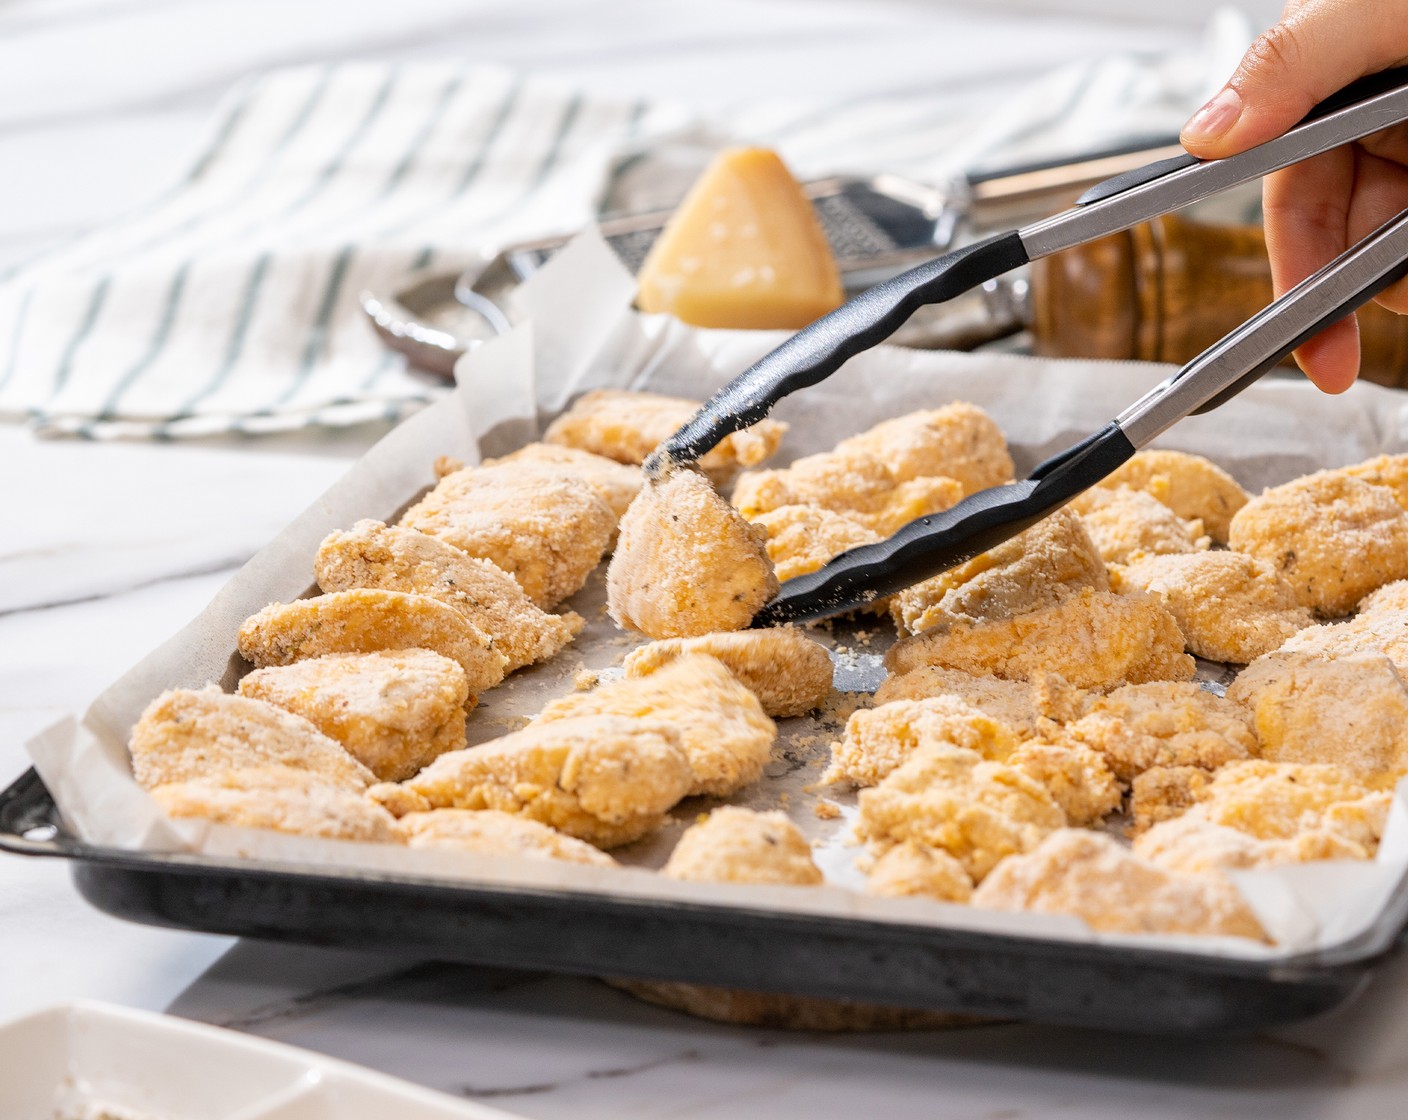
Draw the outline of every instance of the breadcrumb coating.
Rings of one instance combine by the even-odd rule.
[[[1121,687],[1104,696],[1090,697],[1082,717],[1066,726],[1066,737],[1099,751],[1120,781],[1127,783],[1143,772],[1156,767],[1193,766],[1212,771],[1227,763],[1256,756],[1257,745],[1243,708],[1192,683],[1153,682]]]
[[[759,812],[740,807],[724,806],[713,810],[705,820],[688,828],[680,838],[661,873],[672,878],[692,881],[770,884],[816,885],[823,882],[823,874],[814,862],[809,845],[800,830],[780,811]]]
[[[450,605],[493,640],[494,648],[505,657],[508,672],[553,656],[581,631],[585,621],[575,613],[549,614],[537,607],[514,578],[488,560],[472,557],[438,538],[404,526],[390,526],[371,519],[358,521],[350,530],[331,533],[319,547],[314,566],[318,586],[325,592],[371,589],[424,594]]]
[[[750,517],[751,523],[761,527],[767,533],[766,550],[779,580],[784,581],[817,570],[830,560],[848,550],[883,539],[880,533],[868,527],[853,516],[809,505],[786,505]]]
[[[1069,508],[1080,516],[1101,557],[1108,564],[1123,564],[1142,554],[1190,553],[1208,547],[1209,538],[1203,535],[1201,522],[1186,522],[1148,493],[1123,486],[1115,487],[1099,486],[1086,491],[1071,502]]]
[[[1292,636],[1275,653],[1312,654],[1325,658],[1349,658],[1378,654],[1388,657],[1402,674],[1408,674],[1408,593],[1408,582],[1398,581],[1376,591],[1361,602],[1359,613],[1346,621],[1309,627]]]
[[[404,785],[424,798],[432,809],[494,809],[534,820],[604,849],[637,840],[661,824],[665,813],[688,792],[693,778],[689,761],[673,728],[666,723],[613,716],[589,716],[538,723],[480,746],[442,755]]]
[[[360,589],[326,594],[289,603],[272,603],[241,624],[237,640],[240,654],[254,666],[288,665],[301,660],[339,653],[361,653],[418,648],[431,650],[458,662],[465,672],[467,689],[476,696],[503,681],[508,666],[505,656],[495,648],[491,638],[452,607],[428,596],[390,591]]]
[[[792,626],[653,642],[634,651],[623,661],[626,678],[646,677],[683,657],[700,653],[721,661],[740,682],[756,695],[765,712],[774,718],[797,717],[822,706],[831,694],[834,669],[827,649]]]
[[[963,903],[969,901],[973,892],[973,883],[962,863],[946,851],[906,841],[889,849],[874,861],[866,878],[866,892],[873,895],[891,897],[924,897],[946,902]]]
[[[1065,813],[1068,825],[1093,826],[1120,807],[1123,799],[1120,785],[1101,753],[1079,744],[1059,744],[1029,742],[1021,745],[1006,758],[1007,764],[1022,771],[1045,787]]]
[[[1216,543],[1227,544],[1231,518],[1247,503],[1249,496],[1230,474],[1202,456],[1167,450],[1147,450],[1138,452],[1128,461],[1109,475],[1101,485],[1108,487],[1125,487],[1146,492],[1186,521],[1201,521],[1204,530]]]
[[[961,623],[973,624],[1009,618],[1051,606],[1081,588],[1109,590],[1108,572],[1079,516],[1063,508],[998,547],[896,594],[891,600],[891,614],[902,633],[916,634]]]
[[[1298,603],[1294,590],[1267,562],[1232,551],[1212,551],[1170,555],[1142,555],[1114,575],[1117,591],[1135,590],[1149,593],[1165,606],[1177,621],[1189,652],[1209,660],[1245,664],[1270,651],[1315,620],[1309,610]]]
[[[569,446],[535,441],[505,456],[485,460],[483,466],[514,463],[538,464],[574,476],[587,484],[610,507],[617,518],[622,517],[643,484],[643,473],[632,466],[601,455]]]
[[[1078,688],[1105,688],[1127,682],[1192,679],[1194,660],[1183,653],[1183,638],[1172,616],[1154,599],[1080,588],[1054,605],[1010,618],[925,632],[899,641],[886,655],[886,665],[893,673],[904,673],[925,665],[939,665],[980,675],[1029,680],[1053,672]]]
[[[678,658],[649,675],[610,682],[585,693],[575,693],[553,700],[543,709],[534,726],[585,716],[608,715],[666,723],[673,728],[688,758],[693,776],[688,793],[725,796],[759,779],[768,760],[778,731],[755,695],[720,662],[711,657],[697,654]]]
[[[559,832],[535,820],[495,810],[436,809],[428,812],[416,812],[403,816],[394,826],[398,836],[411,848],[461,851],[480,854],[521,856],[605,867],[617,866],[615,859],[590,844]]]
[[[858,710],[849,717],[842,738],[831,745],[832,761],[822,780],[828,783],[846,782],[862,787],[878,785],[925,744],[966,748],[988,759],[1003,760],[1016,748],[1019,738],[1017,731],[952,695],[928,699],[895,701],[875,708]]]
[[[325,784],[360,793],[375,779],[371,772],[342,747],[301,716],[260,700],[222,693],[216,686],[198,690],[178,689],[165,691],[147,706],[132,731],[129,748],[135,778],[145,788],[202,778],[212,773],[279,766],[306,771]]]
[[[546,443],[572,447],[627,464],[638,465],[661,443],[692,418],[702,405],[700,401],[651,393],[613,390],[592,390],[579,397],[570,408],[549,426],[543,438]],[[700,468],[718,485],[726,485],[738,468],[755,466],[774,454],[789,426],[773,419],[764,419],[747,428],[729,435],[699,461]]]
[[[1392,491],[1340,472],[1322,471],[1268,490],[1250,501],[1233,519],[1229,539],[1232,549],[1265,560],[1292,586],[1298,602],[1324,616],[1344,615],[1365,595],[1391,581],[1408,577],[1408,513],[1398,504]]]
[[[1211,822],[1196,812],[1190,812],[1156,825],[1135,839],[1134,850],[1142,858],[1172,871],[1189,874],[1255,869],[1285,864],[1337,859],[1368,859],[1371,855],[1363,847],[1329,830],[1311,829],[1285,839],[1260,839],[1236,829]]]
[[[1408,690],[1391,660],[1380,655],[1361,654],[1330,661],[1307,653],[1276,652],[1254,662],[1229,686],[1228,697],[1250,710],[1263,757],[1274,762],[1338,764],[1364,782],[1379,785],[1393,783],[1408,773]]]
[[[256,670],[246,675],[239,684],[239,694],[266,701],[302,716],[369,768],[380,781],[395,781],[408,777],[441,753],[465,747],[465,709],[471,699],[462,667],[456,662],[428,650],[414,649],[363,654],[337,654]]]
[[[215,769],[181,780],[156,786],[150,793],[166,815],[175,818],[198,818],[233,826],[272,830],[288,834],[376,842],[395,842],[394,820],[385,810],[354,791],[324,782],[311,772],[286,766],[270,766],[231,770]]]
[[[1132,837],[1139,835],[1158,823],[1178,817],[1196,804],[1199,792],[1207,787],[1213,778],[1211,772],[1198,766],[1178,765],[1174,766],[1156,766],[1135,775],[1131,783],[1128,813],[1131,819],[1127,834]]]
[[[515,578],[534,603],[547,610],[578,591],[605,554],[617,529],[618,517],[590,485],[574,475],[529,461],[460,470],[447,475],[402,517],[401,524],[436,537],[470,555],[490,561]]]
[[[748,523],[717,494],[707,479],[693,470],[681,469],[646,484],[621,522],[621,536],[607,571],[608,611],[617,624],[655,638],[691,637],[714,632],[744,629],[760,608],[779,591],[779,584],[765,549],[765,531]]]
[[[1037,737],[1048,733],[1052,721],[1065,722],[1079,717],[1084,709],[1086,693],[1072,686],[1056,674],[1039,674],[1030,681],[1005,679],[936,666],[923,666],[887,678],[874,693],[873,702],[876,707],[898,700],[915,700],[949,695],[969,704],[1010,727],[1023,739]]]
[[[1268,939],[1257,919],[1230,882],[1218,875],[1181,875],[1143,860],[1106,834],[1080,829],[1063,829],[1048,836],[1033,852],[1005,860],[972,895],[973,906],[1006,911],[1074,915],[1099,932],[1241,936],[1261,941]]]
[[[844,454],[857,450],[879,457],[895,484],[926,476],[942,476],[958,480],[965,494],[1012,481],[1014,469],[1003,432],[984,410],[967,402],[955,402],[937,409],[917,411],[887,420],[838,444],[835,451]]]
[[[975,751],[932,743],[919,746],[904,763],[877,786],[860,792],[856,835],[878,854],[907,840],[944,850],[960,861],[974,882],[978,882],[1006,856],[1031,850],[1046,834],[1065,825],[1065,813],[1045,787],[1017,768],[984,759]]]
[[[1342,473],[1357,478],[1369,484],[1383,486],[1392,491],[1401,506],[1408,508],[1408,453],[1378,456],[1357,464],[1339,469]]]

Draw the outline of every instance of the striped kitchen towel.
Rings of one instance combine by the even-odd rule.
[[[493,67],[341,65],[274,72],[230,97],[207,142],[175,188],[138,212],[0,274],[0,415],[27,417],[40,435],[175,438],[236,431],[250,433],[400,417],[444,389],[406,372],[361,319],[356,300],[360,289],[383,290],[410,269],[433,264],[455,269],[486,243],[578,228],[590,220],[608,159],[631,137],[680,123],[669,107],[585,97]]]
[[[0,418],[25,418],[41,436],[168,439],[398,419],[446,389],[406,370],[403,359],[383,348],[359,312],[358,292],[390,290],[407,271],[428,265],[456,270],[486,246],[579,228],[591,220],[623,152],[635,151],[637,168],[659,138],[688,131],[689,115],[670,105],[591,96],[491,67],[354,63],[273,72],[231,95],[197,157],[172,189],[133,214],[0,271]],[[1067,154],[1133,135],[1172,130],[1230,67],[1246,29],[1242,24],[1225,28],[1199,57],[1113,58],[1014,82],[974,112],[971,83],[828,107],[769,104],[742,106],[727,120],[731,135],[779,148],[800,175],[887,170],[938,183],[979,164]]]

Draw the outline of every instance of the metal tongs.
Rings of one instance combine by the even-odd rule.
[[[889,539],[844,552],[816,571],[787,581],[753,621],[755,627],[823,617],[864,605],[964,562],[1019,533],[1094,485],[1182,418],[1218,407],[1269,371],[1304,341],[1364,304],[1408,272],[1408,211],[1403,212],[1188,363],[1094,434],[1037,466],[1027,479],[972,494],[949,510],[913,521]],[[1373,74],[1334,95],[1281,137],[1228,159],[1202,162],[1185,153],[1100,182],[1061,214],[953,251],[875,286],[802,330],[728,384],[646,460],[647,475],[697,460],[726,436],[762,419],[781,398],[830,376],[849,358],[889,337],[921,305],[944,302],[1034,259],[1106,236],[1408,120],[1408,67]]]

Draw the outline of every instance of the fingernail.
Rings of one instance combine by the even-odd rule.
[[[1195,141],[1210,141],[1219,138],[1233,126],[1241,115],[1242,103],[1238,92],[1230,86],[1224,88],[1193,115],[1185,125],[1182,131],[1183,138]]]

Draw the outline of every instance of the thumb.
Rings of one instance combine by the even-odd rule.
[[[1247,51],[1227,85],[1189,119],[1180,136],[1186,150],[1202,159],[1224,158],[1277,137],[1299,121],[1314,105],[1354,80],[1396,62],[1400,54],[1406,4],[1401,0],[1372,4],[1355,4],[1337,0],[1307,0],[1289,5],[1281,21],[1258,38]]]

